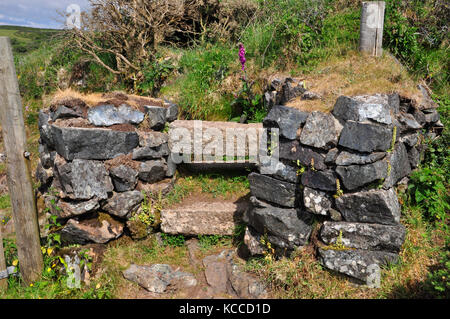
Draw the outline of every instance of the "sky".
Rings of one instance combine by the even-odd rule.
[[[64,26],[65,19],[59,15],[58,16],[57,10],[61,12],[66,12],[67,7],[72,4],[76,4],[80,6],[81,10],[85,9],[88,5],[88,0],[0,0],[0,25],[14,25],[41,28],[63,28]]]

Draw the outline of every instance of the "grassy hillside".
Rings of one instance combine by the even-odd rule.
[[[12,26],[0,25],[0,36],[5,36],[10,37],[12,44],[14,54],[20,54],[29,53],[34,50],[38,49],[44,42],[49,40],[59,34],[60,30],[31,28],[30,27]]]

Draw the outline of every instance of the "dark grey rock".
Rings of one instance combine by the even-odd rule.
[[[418,87],[423,97],[419,105],[419,109],[431,109],[439,107],[437,103],[433,101],[428,92],[428,91],[423,85],[419,84]]]
[[[54,174],[64,195],[72,199],[85,200],[93,198],[94,196],[100,199],[108,199],[108,192],[112,192],[113,186],[107,170],[102,162],[76,159],[69,163],[64,161],[63,157],[57,156],[54,167]]]
[[[363,165],[337,166],[336,170],[337,174],[340,176],[344,186],[348,190],[354,190],[360,187],[364,186],[373,182],[381,180],[386,178],[388,173],[388,164],[386,160],[382,160],[371,164]]]
[[[265,251],[265,247],[264,246],[261,242],[261,235],[257,233],[254,229],[250,227],[246,227],[246,228],[243,241],[247,248],[250,255],[253,256],[259,255],[263,255]]]
[[[292,78],[285,78],[284,83],[282,84],[280,97],[280,101],[277,101],[277,104],[283,104],[297,97],[302,95],[306,90],[303,86],[303,82]]]
[[[368,277],[371,273],[370,266],[375,264],[380,266],[398,262],[398,255],[390,252],[361,250],[345,250],[319,249],[319,260],[322,265],[331,270],[339,272],[358,279],[362,281],[367,281]]]
[[[166,108],[158,106],[145,106],[146,111],[148,115],[148,119],[150,127],[153,130],[159,130],[157,131],[164,129],[166,121],[166,112],[167,112]]]
[[[43,142],[43,144],[45,144],[50,147],[52,147],[54,143],[53,142],[52,130],[50,124],[49,125],[50,116],[47,111],[41,110],[40,109],[38,116],[38,124],[40,135],[40,137]]]
[[[400,98],[398,93],[388,94],[388,101],[390,108],[394,115],[398,114],[400,110]]]
[[[404,177],[410,174],[411,170],[408,158],[408,154],[406,149],[403,143],[397,143],[392,153],[388,155],[388,175],[384,183],[383,187],[387,189],[393,186],[400,180]]]
[[[421,111],[417,109],[414,108],[412,114],[414,118],[417,122],[418,123],[422,126],[426,124],[426,118],[425,114]]]
[[[63,105],[60,105],[52,115],[51,119],[53,120],[51,121],[55,121],[58,119],[72,118],[79,117],[83,117],[84,115],[81,109],[80,108],[76,109],[70,108]]]
[[[134,109],[127,105],[123,104],[118,107],[108,104],[100,105],[93,107],[88,110],[87,116],[90,123],[96,126],[109,126],[117,124],[138,124],[142,122],[144,118],[144,113]]]
[[[337,177],[332,170],[319,171],[308,170],[301,175],[301,183],[305,186],[312,188],[317,189],[324,191],[336,191],[336,179]]]
[[[348,120],[342,131],[339,141],[339,145],[356,151],[363,152],[385,151],[390,148],[392,138],[393,130],[387,127],[380,125],[367,122],[360,123]]]
[[[280,129],[280,135],[288,139],[292,140],[296,139],[298,130],[305,121],[309,114],[287,106],[275,105],[271,109],[267,116],[263,122],[264,127],[276,127]]]
[[[169,150],[168,144],[166,143],[167,144],[162,144],[158,146],[152,147],[150,146],[140,147],[133,150],[132,159],[135,160],[159,159],[163,157],[168,156],[170,151]]]
[[[125,165],[119,165],[121,166],[114,167],[110,169],[110,173],[114,187],[117,192],[123,192],[133,190],[136,186],[137,182],[138,172],[130,167]]]
[[[406,231],[404,225],[387,225],[362,223],[340,222],[333,222],[325,221],[320,231],[320,237],[325,244],[335,244],[340,237],[341,242],[345,247],[370,250],[381,250],[399,253],[405,238]]]
[[[388,190],[373,190],[362,192],[340,195],[335,201],[337,207],[343,216],[345,221],[353,222],[376,223],[390,225],[399,223],[401,212],[400,206],[395,192],[392,188]]]
[[[308,211],[312,212],[312,213],[325,216],[328,215],[328,212],[331,207],[331,198],[324,192],[315,190],[308,187],[305,187],[303,191],[303,197],[304,205]]]
[[[307,91],[303,93],[301,97],[303,101],[304,100],[317,100],[322,98],[320,94],[314,92],[308,91]]]
[[[296,209],[289,209],[270,206],[266,208],[253,208],[250,212],[249,225],[255,229],[259,234],[266,234],[270,243],[280,248],[293,249],[298,246],[302,246],[306,244],[312,230],[312,226],[310,224],[310,218],[307,213]]]
[[[166,133],[159,132],[155,131],[150,131],[146,132],[138,132],[139,136],[139,146],[142,147],[157,147],[168,143],[169,137],[170,136]]]
[[[424,111],[425,113],[425,119],[426,123],[435,123],[439,121],[440,120],[440,116],[437,110],[436,109],[433,109],[429,110],[424,110]],[[429,111],[427,112],[425,112],[425,111]]]
[[[166,176],[167,168],[167,166],[164,160],[155,160],[151,161],[148,161],[141,163],[139,170],[139,174],[138,175],[141,180],[146,182],[153,183],[163,180]]]
[[[408,157],[409,163],[412,169],[414,169],[418,167],[420,163],[420,153],[417,149],[416,147],[412,147],[408,152]]]
[[[169,122],[173,122],[171,121],[177,120],[178,114],[178,105],[173,103],[166,100],[165,99],[166,104],[168,104],[166,112],[166,120]]]
[[[80,128],[65,128],[52,125],[51,128],[56,151],[67,160],[80,159],[85,159],[104,160],[111,159],[117,156],[130,153],[139,144],[139,138],[136,132],[125,132],[106,129]]]
[[[350,152],[342,151],[337,157],[335,161],[336,165],[345,166],[357,164],[357,165],[361,165],[373,163],[377,161],[378,161],[386,156],[386,152],[380,152],[372,153],[367,155],[351,153]]]
[[[415,146],[418,142],[419,140],[418,133],[410,133],[412,134],[408,134],[401,137],[399,141],[403,143],[410,148]]]
[[[56,203],[56,207],[50,203],[47,204],[47,207],[51,207],[50,208],[51,213],[61,218],[69,218],[81,215],[95,211],[100,208],[99,201],[97,198],[93,198],[87,201],[75,201],[59,199]],[[56,209],[57,206],[60,209]]]
[[[325,157],[325,161],[324,159],[325,164],[329,164],[330,165],[334,164],[339,152],[340,151],[336,148],[333,148],[329,150]]]
[[[392,124],[392,118],[390,112],[391,108],[389,102],[395,103],[391,98],[391,102],[388,96],[383,94],[377,94],[370,96],[356,96],[350,97],[344,96],[340,96],[337,100],[332,113],[337,118],[342,121],[347,121],[349,120],[361,122],[369,119],[384,124]],[[395,105],[393,107],[395,110]]]
[[[398,120],[401,124],[400,130],[403,132],[414,130],[418,130],[422,128],[422,124],[421,126],[416,120],[412,114],[406,113],[400,113],[398,116]]]
[[[52,182],[53,176],[53,172],[51,168],[44,168],[40,160],[38,163],[36,169],[35,175],[37,179],[40,183],[40,186],[41,188],[47,186]]]
[[[332,208],[329,209],[329,214],[332,221],[342,221],[342,216],[340,212]]]
[[[41,162],[43,167],[47,169],[53,166],[54,160],[56,155],[56,151],[51,151],[46,144],[39,144],[38,148],[39,156]]]
[[[167,177],[171,177],[175,175],[177,167],[177,165],[172,158],[172,154],[170,153],[167,158],[167,170],[166,175]]]
[[[113,193],[113,196],[107,200],[103,205],[102,203],[102,209],[112,215],[123,218],[129,218],[131,214],[137,210],[140,204],[144,198],[143,194],[139,191],[126,191],[128,192],[117,193]]]
[[[275,171],[274,173],[269,176],[271,176],[277,179],[278,179],[292,183],[298,183],[299,179],[298,173],[297,172],[297,168],[294,167],[290,165],[284,164],[283,162],[279,161],[278,161],[275,167]]]
[[[295,184],[275,179],[274,178],[256,173],[250,173],[248,177],[249,180],[251,193],[258,198],[283,206],[288,207],[294,207],[295,205],[298,187]]]
[[[320,112],[312,112],[308,117],[304,126],[301,132],[300,139],[300,143],[317,148],[329,149],[336,145],[342,128],[341,124],[331,114],[327,114]]]
[[[279,149],[279,158],[285,160],[292,161],[294,165],[300,164],[304,166],[311,167],[311,164],[314,163],[314,168],[318,170],[323,170],[327,168],[324,162],[324,157],[323,155],[312,150],[311,148],[300,145],[299,141],[296,140],[292,141],[280,140]]]

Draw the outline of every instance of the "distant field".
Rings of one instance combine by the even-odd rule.
[[[11,38],[14,53],[26,53],[34,50],[38,48],[42,42],[47,40],[59,33],[59,30],[51,29],[42,29],[26,27],[16,26],[0,26],[0,36],[6,36]]]

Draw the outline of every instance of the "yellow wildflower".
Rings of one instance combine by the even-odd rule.
[[[18,265],[18,261],[16,258],[12,263],[13,266],[17,266]]]

